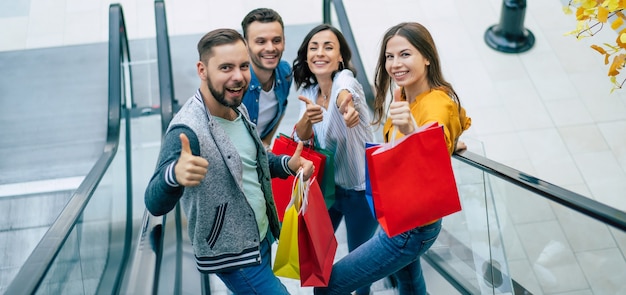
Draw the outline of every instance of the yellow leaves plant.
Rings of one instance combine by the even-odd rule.
[[[563,9],[566,14],[573,14],[574,10],[577,22],[576,29],[566,33],[566,35],[573,35],[578,39],[595,36],[604,26],[604,24],[609,24],[612,30],[619,30],[624,24],[626,17],[623,12],[626,7],[626,0],[570,0],[568,4]],[[605,43],[601,45],[594,44],[590,47],[603,56],[605,65],[609,65],[608,75],[613,86],[611,92],[617,89],[621,89],[626,82],[626,78],[618,80],[621,71],[626,65],[626,29],[621,29],[618,34],[614,44]]]

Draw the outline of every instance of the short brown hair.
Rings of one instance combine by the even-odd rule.
[[[222,45],[227,44],[231,44],[241,40],[245,44],[245,40],[240,33],[235,30],[231,29],[224,28],[220,28],[207,33],[202,37],[198,43],[197,47],[200,61],[206,61],[210,56],[212,52],[213,47]]]

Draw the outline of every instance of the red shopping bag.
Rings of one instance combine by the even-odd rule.
[[[335,237],[333,228],[318,181],[313,178],[309,185],[308,192],[304,196],[298,221],[298,244],[301,286],[316,286],[320,287],[327,286],[329,281],[336,251],[338,245]]]
[[[388,143],[373,147],[366,154],[367,163],[376,217],[384,231],[391,237],[461,210],[459,196],[443,131],[443,127],[433,124],[421,127],[415,132],[398,140],[394,143]]]
[[[283,221],[285,210],[291,198],[292,190],[292,186],[294,182],[294,176],[290,176],[286,179],[274,178],[272,180],[272,190],[277,210],[279,221]],[[311,178],[315,177],[319,179],[322,175],[326,164],[326,156],[310,147],[305,145],[300,156],[308,160],[312,161],[315,169]],[[291,155],[295,152],[298,142],[283,134],[280,134],[274,141],[272,149],[272,153],[278,155],[282,154]]]

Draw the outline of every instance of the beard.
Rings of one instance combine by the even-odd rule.
[[[222,105],[231,108],[236,108],[240,106],[242,102],[243,94],[239,97],[235,97],[235,99],[234,100],[229,102],[225,98],[225,92],[226,87],[224,87],[222,91],[218,91],[213,85],[210,79],[210,78],[207,77],[208,87],[213,97]],[[234,86],[235,87],[242,87],[247,88],[247,83],[243,82],[241,82]]]

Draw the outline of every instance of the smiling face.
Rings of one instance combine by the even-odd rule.
[[[428,67],[430,63],[405,37],[397,35],[388,40],[385,50],[385,68],[390,77],[395,81],[398,86],[404,87],[408,90],[424,89],[428,87]],[[419,94],[421,91],[417,91]]]
[[[232,108],[240,106],[244,94],[247,89],[250,78],[249,65],[250,65],[248,53],[245,43],[242,40],[237,42],[213,47],[211,53],[206,60],[198,62],[198,73],[213,97],[221,105]]]
[[[318,78],[327,76],[330,77],[333,72],[339,69],[339,63],[343,61],[340,50],[340,44],[336,35],[331,30],[324,30],[315,34],[308,43],[307,54],[307,64],[311,72]]]
[[[259,21],[253,21],[247,28],[247,40],[249,48],[250,59],[255,71],[273,71],[278,65],[285,48],[284,35],[281,24],[277,21],[264,23]]]

